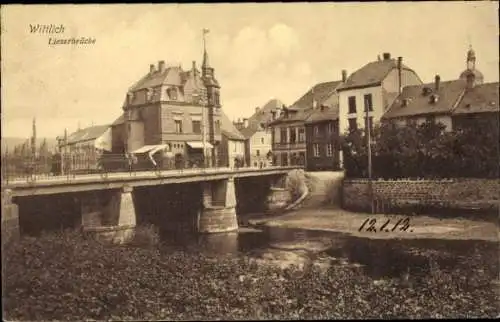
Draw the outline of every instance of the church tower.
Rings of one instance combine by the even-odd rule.
[[[460,79],[463,80],[468,88],[472,88],[476,85],[482,84],[484,79],[483,75],[480,71],[476,69],[476,56],[475,52],[472,48],[472,46],[469,46],[469,50],[467,51],[466,62],[466,68],[460,75]]]
[[[215,77],[214,70],[215,69],[210,66],[208,54],[206,48],[206,34],[210,31],[207,29],[203,29],[203,41],[204,49],[202,67],[202,79],[205,87],[207,91],[207,99],[208,119],[207,121],[208,125],[208,139],[209,143],[213,145],[214,149],[211,156],[212,160],[212,165],[215,165],[216,161],[216,157],[217,153],[216,148],[217,143],[215,139],[215,122],[216,124],[215,116],[219,114],[217,110],[221,108],[220,99],[220,86],[218,82]]]

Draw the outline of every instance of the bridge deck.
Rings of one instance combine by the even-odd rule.
[[[13,192],[13,196],[21,196],[59,193],[109,189],[121,188],[125,185],[136,186],[142,186],[155,185],[218,180],[230,177],[238,177],[261,176],[279,174],[283,174],[289,171],[300,168],[296,166],[290,166],[288,167],[272,167],[260,168],[248,167],[236,169],[228,168],[206,168],[174,170],[152,171],[124,172],[113,172],[102,174],[92,174],[70,175],[37,178],[36,176],[29,179],[10,180],[6,183],[2,181],[2,189],[11,189]]]

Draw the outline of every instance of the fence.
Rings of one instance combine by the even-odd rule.
[[[128,157],[127,155],[119,154],[87,155],[67,155],[63,157],[58,154],[50,156],[40,156],[36,158],[23,156],[2,156],[2,164],[1,169],[2,181],[6,183],[16,181],[36,181],[66,177],[71,178],[84,175],[99,175],[106,178],[109,173],[128,173],[132,175],[138,172],[150,171],[159,173],[166,170],[173,170],[182,171],[186,169],[207,168],[215,169],[220,168],[228,169],[228,166],[206,165],[201,162],[193,162],[193,160],[187,160],[176,158],[155,159],[156,165],[147,157]],[[241,168],[250,167],[242,162],[235,162],[234,168]]]

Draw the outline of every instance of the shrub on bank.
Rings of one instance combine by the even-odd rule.
[[[286,180],[286,188],[291,194],[292,201],[294,201],[301,197],[307,189],[307,179],[305,174],[303,170],[294,170],[289,172]]]
[[[433,274],[406,286],[396,281],[378,284],[361,270],[346,266],[334,266],[324,273],[312,268],[304,274],[292,274],[270,266],[258,265],[245,257],[213,257],[197,253],[177,252],[162,253],[158,248],[134,248],[103,245],[92,239],[84,239],[78,233],[67,232],[24,239],[8,248],[4,254],[4,297],[5,317],[9,320],[154,320],[217,319],[319,319],[360,318],[491,317],[499,314],[495,291],[489,285],[491,277],[484,271],[469,268],[446,271],[435,270]]]

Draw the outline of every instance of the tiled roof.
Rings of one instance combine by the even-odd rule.
[[[306,120],[306,123],[315,123],[323,121],[333,120],[337,120],[339,115],[338,111],[338,107],[324,107],[323,110],[321,108],[317,108]]]
[[[307,92],[293,104],[292,103],[291,108],[296,108],[300,109],[313,108],[313,96],[314,100],[318,106],[324,102],[324,101],[330,97],[330,96],[342,82],[340,81],[333,81],[329,82],[320,83],[315,85]]]
[[[182,86],[183,82],[182,75],[184,73],[181,67],[176,66],[174,67],[166,67],[163,72],[157,71],[151,74],[148,74],[145,76],[133,86],[128,91],[136,91],[141,89],[152,88],[164,84],[171,85]]]
[[[346,82],[339,87],[338,90],[339,91],[345,90],[353,88],[358,88],[378,85],[382,82],[392,69],[397,68],[397,59],[387,59],[385,60],[375,61],[367,64],[353,73],[347,78]],[[402,68],[408,70],[412,70],[410,68],[403,64],[402,63]]]
[[[383,118],[393,118],[410,116],[436,114],[449,113],[454,108],[465,88],[465,83],[461,80],[454,80],[452,81],[444,81],[440,82],[439,89],[436,94],[435,84],[431,83],[419,85],[408,86],[404,88],[402,92],[383,116]],[[436,102],[432,103],[432,96],[437,94],[438,98]],[[424,95],[424,88],[428,88],[429,90],[428,94]],[[406,99],[406,105],[403,104]]]
[[[108,125],[97,125],[99,126],[94,126],[79,130],[69,135],[68,136],[67,143],[69,144],[86,141],[92,140],[97,138],[104,134],[106,130],[108,130],[110,126]]]
[[[312,108],[304,109],[291,110],[296,112],[292,113],[287,117],[286,116],[284,112],[281,117],[274,121],[268,124],[273,125],[281,123],[285,123],[301,121],[305,121],[314,111]]]
[[[111,125],[113,126],[123,124],[124,122],[124,114],[122,113]]]
[[[491,83],[477,85],[471,89],[467,89],[461,101],[453,112],[453,114],[466,114],[473,113],[496,112],[500,111],[499,102],[499,82]]]
[[[332,81],[328,82],[320,83],[315,85],[292,105],[288,109],[291,113],[290,112],[287,118],[285,113],[282,113],[281,117],[274,121],[269,124],[273,124],[285,123],[299,121],[304,121],[315,111],[313,108],[313,97],[315,102],[318,107],[324,103],[336,90],[340,86],[342,82],[340,81]]]
[[[272,121],[272,112],[280,109],[284,106],[283,102],[278,99],[273,99],[269,101],[262,107],[251,116],[248,120],[248,127],[240,129],[240,133],[241,132],[245,138],[249,138],[258,131],[262,130],[263,128],[261,124],[265,124],[263,125],[266,126]]]
[[[245,138],[238,130],[223,111],[221,109],[221,117],[220,115],[221,123],[221,133],[230,139],[235,140],[245,140]]]

